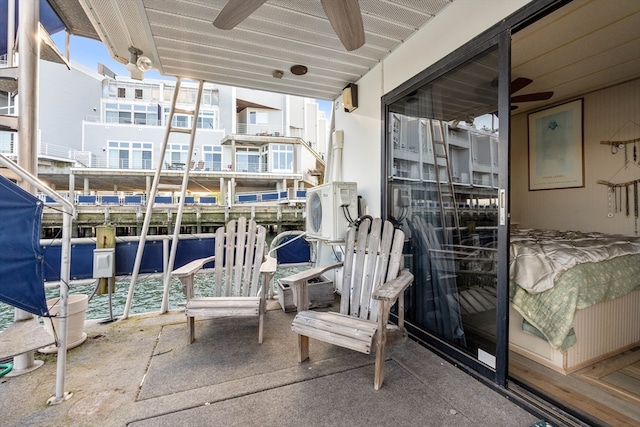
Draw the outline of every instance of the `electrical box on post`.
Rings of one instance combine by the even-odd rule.
[[[93,266],[93,278],[110,278],[114,275],[115,271],[115,248],[105,248],[103,249],[94,249]]]

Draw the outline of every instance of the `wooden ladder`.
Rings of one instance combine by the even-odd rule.
[[[168,262],[164,270],[164,290],[161,310],[162,314],[168,310],[168,294],[171,277],[170,273],[173,269],[177,249],[184,206],[190,171],[189,162],[192,158],[202,95],[204,81],[200,80],[195,104],[193,109],[176,108],[181,86],[181,78],[177,78],[171,106],[167,122],[167,126],[162,147],[163,158],[159,159],[157,165],[151,190],[148,196],[146,212],[137,251],[128,295],[124,310],[123,317],[127,319],[132,302],[134,288],[138,277],[147,235],[151,220],[155,197],[159,184],[165,160],[168,143],[172,134],[180,133],[190,135],[189,146],[185,163],[177,214],[174,226],[173,238]],[[175,114],[192,115],[191,128],[173,126],[173,121]]]
[[[446,124],[440,120],[432,120],[430,128],[435,170],[436,184],[440,217],[443,231],[443,243],[448,244],[452,244],[447,230],[447,213],[451,212],[453,216],[453,224],[459,243],[461,240],[459,215],[452,174],[449,159],[449,149],[447,141]],[[446,173],[446,181],[442,179],[440,172],[442,167]],[[435,124],[438,124],[441,131],[440,135],[436,132],[436,128]]]

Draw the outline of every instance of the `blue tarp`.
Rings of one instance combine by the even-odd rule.
[[[43,202],[0,175],[0,242],[0,301],[34,314],[41,316],[46,315],[48,311],[43,280],[43,255],[40,245],[40,234]]]
[[[277,264],[292,264],[310,262],[311,255],[310,248],[310,244],[305,240],[295,235],[285,237],[277,244],[284,245],[277,250]],[[296,238],[296,240],[286,244],[285,243]]]

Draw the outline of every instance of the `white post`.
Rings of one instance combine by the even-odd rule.
[[[39,3],[31,0],[21,0],[19,8],[19,32],[18,37],[20,49],[20,61],[18,85],[19,101],[18,105],[19,125],[17,155],[17,165],[32,175],[37,177],[37,142],[38,120],[38,82],[39,38],[38,30],[39,16]],[[43,362],[34,360],[34,353],[31,351],[14,357],[14,370],[13,374],[29,372],[41,366]],[[27,320],[33,317],[31,313],[15,308],[15,321]],[[18,185],[33,195],[35,190],[31,182],[23,179]],[[8,56],[11,56],[11,52],[7,51]],[[15,18],[11,15],[11,22]]]

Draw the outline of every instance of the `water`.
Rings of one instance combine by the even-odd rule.
[[[158,311],[161,307],[163,290],[162,277],[139,277],[136,284],[130,314],[135,314]],[[112,296],[112,311],[115,318],[123,315],[130,284],[130,276],[116,281],[116,288]],[[86,319],[109,319],[109,299],[108,294],[100,295],[95,294],[90,300],[86,314]],[[176,279],[172,279],[170,284],[169,299],[169,309],[178,309],[184,304],[185,298],[182,292],[182,284]],[[14,321],[14,307],[0,302],[0,332]],[[92,283],[85,285],[72,285],[69,290],[69,294],[83,294],[92,295],[96,285]],[[274,285],[278,279],[295,273],[309,267],[279,267],[274,278]],[[206,274],[197,274],[196,279],[196,289],[206,283],[210,276]],[[46,299],[59,298],[59,288],[54,288],[46,289]]]

